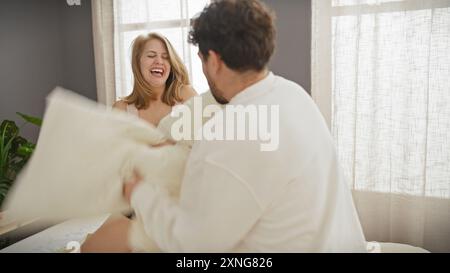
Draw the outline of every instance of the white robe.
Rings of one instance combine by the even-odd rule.
[[[132,194],[131,203],[136,213],[144,223],[147,234],[154,239],[162,250],[172,252],[366,252],[365,240],[351,194],[340,167],[332,138],[321,114],[309,95],[299,85],[270,73],[267,77],[244,90],[231,99],[229,105],[254,106],[279,106],[279,147],[273,151],[261,151],[262,140],[220,141],[199,141],[194,144],[186,165],[179,200],[172,199],[163,188],[149,183],[139,185]],[[205,129],[228,114],[233,109],[225,107],[223,115],[217,114],[205,124]],[[224,129],[230,121],[226,119]]]

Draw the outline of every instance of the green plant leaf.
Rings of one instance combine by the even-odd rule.
[[[6,123],[4,127],[0,132],[1,132],[0,139],[0,165],[1,169],[0,171],[3,175],[7,173],[8,169],[8,162],[14,158],[14,155],[10,154],[12,145],[12,142],[16,136],[18,132],[18,129],[15,133],[10,139],[6,139],[6,135],[8,134],[9,127],[11,123]],[[12,123],[15,127],[15,122],[12,122]]]
[[[12,182],[11,180],[4,177],[0,177],[0,208],[12,184]]]
[[[0,125],[0,130],[1,136],[0,136],[3,140],[3,145],[9,141],[12,138],[16,137],[19,133],[19,129],[15,122],[10,120],[4,120]]]
[[[27,143],[20,145],[17,149],[17,155],[19,155],[26,158],[29,158],[33,152],[35,148],[35,146],[33,143],[27,142]]]
[[[22,113],[18,112],[16,112],[16,114],[23,118],[26,121],[33,124],[39,126],[39,128],[42,124],[42,119],[37,117],[26,115]]]
[[[5,183],[6,184],[2,184],[1,183],[0,188],[1,191],[5,191],[9,190],[10,186],[11,185],[9,185]]]
[[[0,185],[6,185],[4,184],[8,185],[11,185],[13,181],[12,180],[2,176],[0,178]]]
[[[15,137],[12,143],[12,148],[11,146],[12,151],[16,151],[17,153],[18,148],[23,145],[25,145],[28,141],[24,138],[20,136],[16,136],[18,137]]]
[[[30,142],[26,139],[20,136],[19,135],[19,129],[14,121],[4,120],[0,125],[0,209],[2,203],[18,174],[26,164],[34,151],[36,145]],[[29,116],[18,112],[16,113],[27,122],[40,126],[41,126],[42,122],[40,118]]]

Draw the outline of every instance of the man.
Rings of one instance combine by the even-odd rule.
[[[172,200],[164,190],[149,183],[131,181],[125,185],[125,196],[135,211],[142,219],[147,233],[163,251],[180,252],[365,252],[365,240],[351,196],[339,166],[333,142],[322,116],[308,94],[297,84],[275,75],[267,70],[267,65],[275,47],[275,32],[272,15],[264,5],[256,0],[225,0],[212,2],[194,21],[189,40],[199,46],[199,55],[211,91],[218,103],[229,105],[266,105],[279,107],[279,146],[273,151],[261,151],[261,141],[247,140],[234,141],[200,140],[195,143],[187,163],[179,201]],[[229,111],[225,108],[223,116]]]

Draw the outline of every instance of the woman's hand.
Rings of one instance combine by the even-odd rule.
[[[130,181],[126,181],[124,184],[123,189],[123,195],[129,205],[131,202],[131,197],[133,192],[136,187],[136,186],[140,184],[142,180],[142,178],[138,172],[136,171],[134,171],[134,176]]]

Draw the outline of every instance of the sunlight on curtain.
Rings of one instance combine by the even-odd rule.
[[[313,0],[312,49],[312,95],[327,120],[334,138],[342,166],[354,193],[355,201],[367,239],[372,240],[408,243],[435,251],[450,251],[450,0],[421,1],[415,0]]]
[[[333,16],[332,23],[332,65],[333,107],[332,132],[337,144],[339,154],[348,176],[352,178],[354,189],[443,198],[450,198],[450,8],[431,8],[404,11],[360,13],[355,9],[355,15]],[[336,3],[356,1],[336,1]]]

